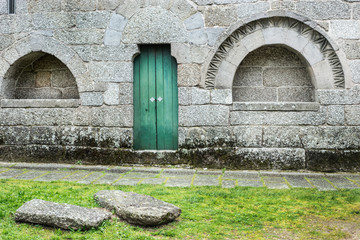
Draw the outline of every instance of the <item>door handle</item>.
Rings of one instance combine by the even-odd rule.
[[[151,97],[150,100],[152,102],[154,102],[156,99],[153,97]]]
[[[159,96],[157,100],[160,102],[164,99],[160,96],[160,98]]]

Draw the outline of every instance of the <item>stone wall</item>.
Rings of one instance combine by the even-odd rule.
[[[354,0],[282,0],[176,0],[172,1],[94,0],[16,0],[16,14],[7,14],[7,0],[0,0],[0,159],[14,161],[60,161],[98,163],[188,164],[192,166],[246,169],[301,169],[335,171],[358,171],[360,166],[360,1]],[[139,52],[139,44],[165,44],[171,44],[171,52],[178,64],[179,118],[179,151],[164,153],[140,152],[132,150],[133,104],[133,60]],[[262,68],[263,76],[250,82],[262,81],[262,89],[274,88],[276,93],[269,99],[259,91],[240,93],[237,89],[245,84],[242,76],[256,73],[255,67]],[[286,52],[284,64],[275,69],[269,68],[267,63],[248,65],[255,59],[262,61],[267,58],[264,49]],[[36,66],[34,59],[44,63],[51,63],[53,59],[58,67],[45,68]]]
[[[233,101],[240,102],[242,101],[249,102],[310,102],[314,101],[314,91],[310,76],[308,72],[306,64],[294,53],[282,47],[270,46],[262,47],[248,54],[248,55],[237,68],[233,82]]]

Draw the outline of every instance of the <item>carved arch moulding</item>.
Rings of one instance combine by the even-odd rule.
[[[238,28],[229,35],[226,38],[214,52],[211,59],[206,67],[206,72],[203,76],[203,81],[204,87],[208,89],[219,88],[231,88],[233,79],[237,68],[245,57],[251,52],[260,47],[268,45],[277,45],[285,47],[296,53],[305,61],[312,76],[313,83],[316,89],[344,88],[348,86],[348,82],[350,77],[347,65],[343,58],[343,53],[322,34],[317,30],[306,24],[294,18],[283,16],[277,16],[258,19],[250,22]]]

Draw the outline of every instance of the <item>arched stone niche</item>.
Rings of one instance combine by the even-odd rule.
[[[290,49],[276,45],[267,45],[259,48],[248,54],[237,68],[233,82],[232,95],[233,93],[233,102],[314,102],[315,98],[314,88],[311,75],[309,72],[308,63]]]
[[[75,78],[68,68],[58,59],[54,56],[40,51],[36,52],[32,52],[20,58],[11,66],[4,79],[7,83],[4,87],[4,97],[8,99],[79,99],[79,94]]]
[[[218,88],[230,89],[233,85],[233,80],[238,67],[246,56],[251,52],[263,46],[273,45],[282,46],[289,49],[303,59],[307,64],[315,89],[321,89],[344,88],[348,86],[351,81],[348,71],[344,71],[345,65],[344,61],[341,61],[339,56],[342,56],[342,52],[327,39],[323,34],[306,24],[297,19],[285,16],[278,17],[267,17],[254,20],[232,31],[218,47],[206,67],[206,72],[203,76],[203,81],[204,87],[209,89]]]
[[[92,91],[94,87],[94,83],[89,79],[89,75],[86,66],[77,54],[73,50],[50,37],[36,34],[30,34],[30,35],[16,42],[2,53],[0,56],[0,65],[3,65],[0,69],[0,98],[5,99],[16,99],[16,92],[19,77],[24,77],[26,71],[34,67],[29,65],[37,64],[36,61],[45,62],[49,61],[56,65],[52,70],[50,76],[50,82],[54,72],[55,81],[59,80],[59,74],[63,80],[65,77],[68,82],[55,83],[56,86],[60,88],[68,88],[69,92],[64,94],[62,91],[61,96],[55,94],[50,98],[62,99],[78,97],[78,92]],[[34,70],[33,73],[40,72],[45,72],[50,69],[42,69]],[[45,73],[42,75],[47,75],[48,78],[50,73]]]

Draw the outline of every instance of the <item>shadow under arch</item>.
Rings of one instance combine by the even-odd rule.
[[[206,71],[202,79],[204,87],[209,89],[218,88],[230,89],[237,68],[247,54],[263,46],[274,45],[279,45],[287,48],[296,53],[308,63],[309,71],[312,75],[314,87],[318,89],[344,88],[348,86],[351,79],[347,66],[342,56],[342,52],[332,43],[328,39],[323,33],[298,19],[287,16],[275,16],[273,17],[263,16],[255,20],[253,19],[247,23],[225,34],[225,40],[221,42],[211,56],[211,59],[205,67]]]
[[[14,79],[24,69],[24,65],[29,64],[35,60],[38,59],[47,54],[52,56],[64,64],[64,65],[71,73],[75,79],[75,83],[78,89],[78,92],[83,92],[90,88],[94,83],[88,79],[87,68],[80,57],[79,57],[75,51],[59,42],[51,37],[34,34],[30,34],[30,35],[16,42],[10,47],[3,52],[0,56],[0,62],[3,63],[3,67],[0,71],[0,98],[13,98],[13,95],[16,82]]]
[[[53,55],[40,51],[32,52],[16,60],[10,67],[4,77],[2,89],[3,97],[7,99],[79,99],[79,93],[75,78],[71,72],[66,66],[66,65]]]

